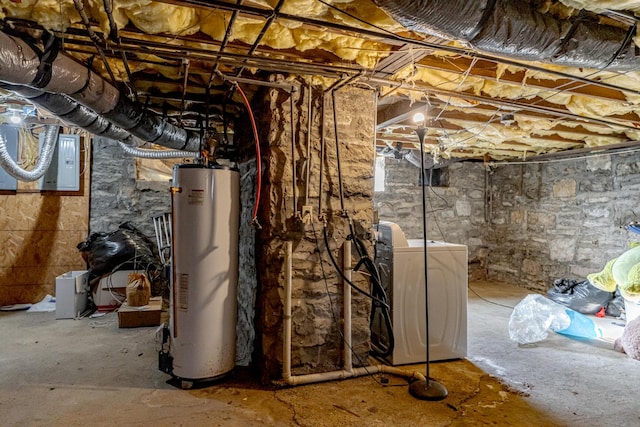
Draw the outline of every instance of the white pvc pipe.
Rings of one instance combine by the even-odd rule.
[[[352,341],[351,318],[351,288],[347,281],[351,281],[352,277],[351,258],[351,241],[345,241],[343,248],[343,273],[346,280],[343,280],[343,333],[344,345],[343,352],[344,370],[351,372],[352,370]]]
[[[291,367],[291,313],[292,278],[292,242],[288,240],[285,244],[286,249],[285,260],[285,290],[284,313],[284,317],[283,321],[284,325],[283,352],[283,378],[288,384],[292,384]]]
[[[383,365],[374,365],[356,368],[351,368],[351,316],[344,318],[345,359],[344,369],[327,372],[292,376],[291,371],[291,348],[292,340],[291,336],[292,266],[292,242],[288,241],[285,245],[286,249],[285,260],[285,288],[284,309],[283,366],[283,379],[287,384],[293,386],[342,379],[351,378],[378,373],[387,373],[418,381],[425,381],[424,375],[418,371],[411,373],[394,367]],[[345,289],[344,311],[351,313],[351,292],[349,287],[348,296]],[[344,258],[349,254],[349,269],[346,268],[347,263],[345,262],[345,270],[351,275],[350,258],[351,247],[349,242],[345,242]]]

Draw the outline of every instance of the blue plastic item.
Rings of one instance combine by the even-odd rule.
[[[569,326],[560,330],[555,330],[557,333],[574,337],[583,338],[587,338],[589,339],[602,337],[602,330],[596,325],[592,319],[578,312],[566,308],[565,311],[569,317],[570,321]]]

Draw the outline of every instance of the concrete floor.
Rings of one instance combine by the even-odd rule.
[[[96,320],[55,320],[53,313],[0,312],[0,426],[150,425],[165,426],[471,426],[479,425],[564,426],[602,425],[607,426],[639,426],[640,418],[637,403],[640,399],[640,362],[613,351],[610,343],[577,341],[552,333],[548,339],[533,346],[519,347],[508,339],[508,321],[511,309],[487,302],[469,291],[469,354],[466,360],[432,363],[430,375],[448,388],[449,396],[441,402],[418,401],[410,396],[404,380],[391,377],[389,386],[380,385],[378,376],[288,388],[266,388],[259,385],[249,370],[238,369],[229,380],[201,389],[182,391],[167,383],[169,377],[157,370],[155,328],[118,329],[115,314]],[[528,291],[500,284],[477,282],[470,285],[473,291],[490,301],[510,306],[517,304]],[[616,330],[615,319],[607,318],[603,324]],[[405,368],[425,372],[424,365]]]

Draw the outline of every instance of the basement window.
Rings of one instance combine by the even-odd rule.
[[[435,187],[448,187],[449,183],[449,177],[447,167],[432,169],[425,169],[424,171],[425,183],[423,183],[422,175],[418,169],[418,185],[425,185]]]

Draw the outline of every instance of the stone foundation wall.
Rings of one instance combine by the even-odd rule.
[[[637,195],[640,188],[640,154],[610,155],[543,165],[502,166],[495,169],[492,178],[493,203],[490,221],[491,233],[487,235],[491,261],[488,267],[489,277],[508,281],[530,288],[544,290],[550,287],[556,278],[569,278],[584,279],[587,274],[601,270],[607,261],[626,251],[631,240],[640,240],[637,235],[624,230],[622,226],[633,220],[638,220],[640,213]]]
[[[323,188],[320,192],[320,173],[322,91],[313,91],[313,117],[311,123],[311,148],[309,157],[306,152],[308,123],[307,110],[309,91],[304,87],[302,93],[295,93],[293,121],[296,125],[295,166],[292,166],[291,133],[292,117],[288,92],[270,89],[264,99],[261,129],[263,137],[263,193],[260,221],[262,227],[258,236],[260,346],[264,379],[281,379],[283,322],[283,294],[285,279],[285,247],[287,240],[293,243],[292,365],[294,374],[338,369],[342,367],[342,338],[340,334],[342,305],[342,280],[329,259],[327,250],[331,251],[339,267],[343,267],[341,249],[349,232],[348,220],[342,215],[331,99],[327,96],[325,113],[325,156],[322,168]],[[373,178],[375,102],[371,91],[344,87],[336,93],[338,129],[345,208],[371,251]],[[370,300],[353,292],[353,339],[354,365],[364,364],[369,347],[369,322]],[[308,204],[312,207],[311,221],[304,223],[293,214],[293,170],[297,175],[295,190],[299,212],[305,204],[307,185],[309,192]],[[323,237],[324,221],[318,219],[318,197],[322,197],[322,213],[326,220],[328,249]],[[367,277],[354,273],[354,284],[369,291]],[[311,162],[309,177],[304,176],[307,162]]]
[[[486,235],[488,227],[485,221],[484,186],[484,167],[482,163],[470,162],[459,162],[446,167],[448,178],[448,186],[438,187],[426,187],[427,239],[467,245],[468,249],[470,277],[478,279],[486,277],[488,249]],[[403,159],[385,158],[385,191],[375,193],[374,206],[378,211],[379,219],[398,223],[408,239],[419,239],[423,238],[422,215],[422,188],[419,184],[420,169]]]
[[[134,157],[124,153],[115,141],[101,137],[94,137],[92,144],[92,153],[93,165],[91,178],[90,222],[89,226],[90,232],[108,232],[116,230],[121,223],[129,221],[146,235],[155,241],[155,234],[152,217],[170,211],[171,205],[169,188],[171,182],[136,182],[135,161]]]
[[[462,162],[449,166],[449,186],[428,190],[428,238],[468,245],[471,277],[503,281],[532,289],[546,291],[557,278],[584,279],[587,274],[601,270],[605,263],[625,251],[631,241],[640,240],[640,236],[622,229],[624,225],[639,218],[640,211],[637,207],[637,194],[640,187],[640,154],[602,156],[547,164],[495,166],[486,177],[488,182],[485,205],[485,169],[482,163]],[[416,183],[418,170],[403,160],[385,159],[386,190],[375,195],[375,204],[380,218],[398,223],[410,238],[422,238],[420,187]]]

